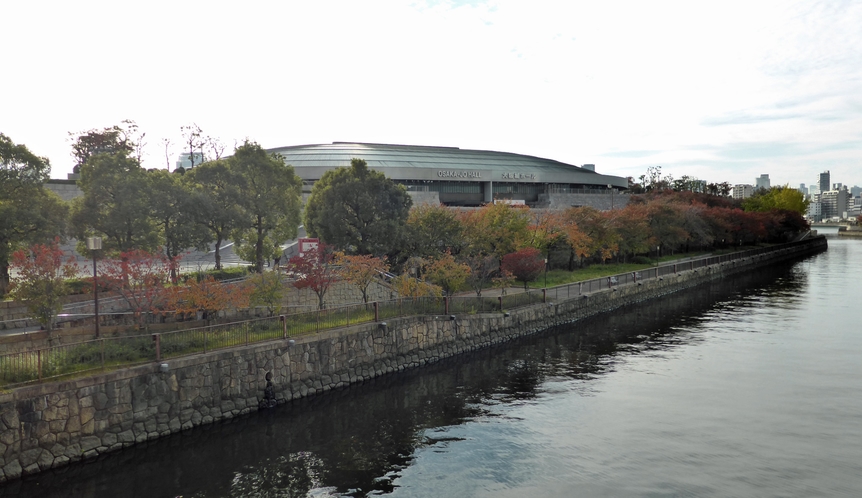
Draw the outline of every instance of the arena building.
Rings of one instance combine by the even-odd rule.
[[[456,206],[475,206],[495,201],[500,201],[533,206],[580,205],[585,203],[571,201],[577,196],[597,194],[613,203],[615,193],[628,189],[628,180],[623,177],[595,173],[593,165],[576,166],[544,158],[503,152],[460,149],[456,147],[442,147],[335,142],[330,144],[292,146],[269,149],[267,152],[280,154],[304,182],[304,193],[308,194],[313,184],[327,171],[340,167],[349,167],[352,158],[364,159],[370,169],[382,172],[389,178],[406,187],[416,203],[440,203]]]

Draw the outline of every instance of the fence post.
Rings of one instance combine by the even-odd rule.
[[[350,316],[349,318],[350,310],[350,306],[348,305],[346,309],[347,319],[347,326],[351,325],[350,324]]]
[[[677,274],[677,266],[675,263],[673,266],[673,270],[674,274]]]
[[[445,297],[444,298],[444,314],[448,315],[449,313],[449,297],[447,296]]]
[[[376,300],[373,304],[375,320],[375,322],[379,322],[379,302],[377,301]]]
[[[579,282],[578,285],[578,290],[579,288],[578,295],[580,295],[582,294],[582,283],[584,282]]]
[[[280,315],[280,319],[282,328],[283,335],[283,339],[287,339],[287,331],[286,318],[284,315]]]
[[[152,338],[155,344],[156,362],[161,361],[160,340],[160,334],[154,334],[153,333]]]
[[[501,312],[503,309],[503,296],[501,295],[499,297],[498,295],[499,308]]]
[[[37,352],[37,361],[38,379],[41,383],[42,377],[42,368],[41,355],[42,351],[40,348]]]
[[[542,302],[545,303],[547,302],[547,289],[543,288],[542,291],[543,299],[542,297]]]
[[[246,346],[250,344],[250,327],[249,322],[245,322],[245,342]]]
[[[316,319],[316,332],[319,332],[320,330],[320,320],[321,310],[319,309],[317,310]]]
[[[101,362],[101,366],[103,370],[105,368],[105,364],[104,343],[104,339],[100,339],[100,346],[101,352],[100,350]]]
[[[205,328],[203,332],[204,334],[204,353],[208,352],[207,351],[208,339],[208,329]]]

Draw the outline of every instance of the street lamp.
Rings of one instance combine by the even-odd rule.
[[[98,290],[97,275],[97,251],[102,249],[102,241],[101,237],[87,237],[87,248],[92,251],[93,261],[94,297],[95,334],[96,339],[100,337],[99,326]]]
[[[547,288],[547,280],[548,262],[548,258],[545,258],[544,261],[545,268],[544,269],[544,288]]]

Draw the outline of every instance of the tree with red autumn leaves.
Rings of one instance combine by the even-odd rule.
[[[510,273],[516,280],[524,283],[524,288],[526,291],[528,282],[535,280],[541,273],[545,267],[545,262],[540,251],[534,248],[526,248],[515,252],[504,255],[501,264],[501,271]]]
[[[66,280],[75,277],[78,273],[79,269],[73,257],[63,258],[63,252],[59,247],[59,239],[47,245],[37,244],[26,250],[15,251],[12,256],[12,267],[16,275],[11,282],[11,298],[24,301],[28,310],[50,334],[53,328],[56,317],[62,308],[61,298],[68,294]]]
[[[134,314],[139,326],[144,326],[146,314],[164,309],[167,299],[167,292],[166,285],[172,268],[175,268],[176,262],[163,254],[150,252],[140,249],[133,249],[122,253],[119,257],[105,260],[101,266],[103,272],[101,277],[110,291],[120,296],[128,305]]]
[[[292,274],[295,279],[293,285],[298,289],[310,288],[319,298],[319,309],[325,309],[324,296],[332,285],[341,279],[334,262],[334,255],[327,244],[320,243],[317,248],[307,251],[300,256],[295,256],[290,259],[286,266],[288,272]]]

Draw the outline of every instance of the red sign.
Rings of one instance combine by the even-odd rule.
[[[319,238],[298,238],[299,246],[299,253],[300,257],[304,256],[305,252],[312,251],[317,249],[319,245]]]

